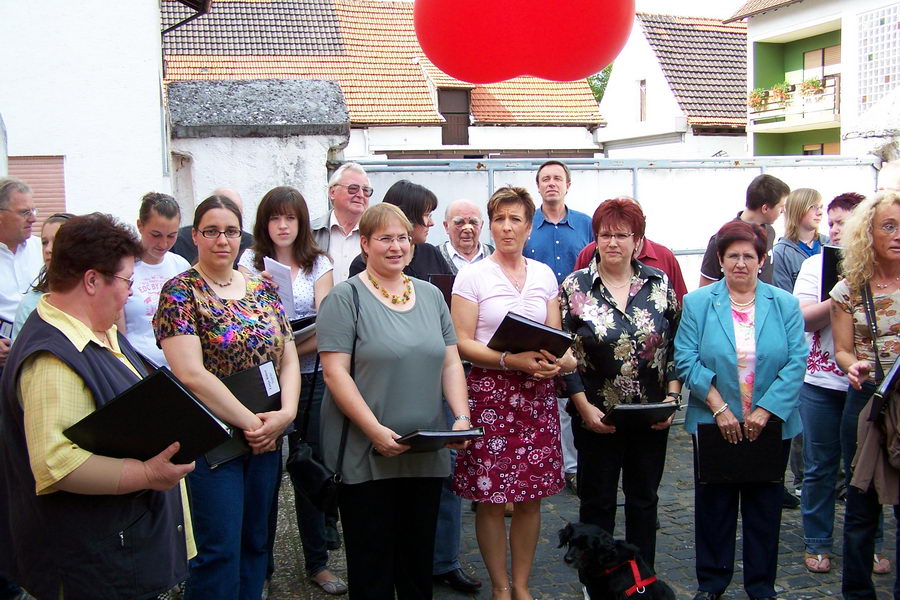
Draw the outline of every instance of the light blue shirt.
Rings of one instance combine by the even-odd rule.
[[[573,270],[578,255],[583,248],[594,240],[590,216],[566,207],[566,213],[562,220],[555,224],[545,219],[541,209],[537,210],[534,216],[531,234],[524,248],[524,256],[547,264],[553,271],[558,283],[562,282]]]

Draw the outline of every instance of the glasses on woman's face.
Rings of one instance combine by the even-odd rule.
[[[229,239],[241,238],[242,232],[239,228],[229,228],[223,231],[213,228],[207,228],[198,232],[205,238],[210,239],[216,239],[222,235]]]
[[[745,264],[757,263],[759,259],[755,254],[747,253],[738,253],[728,253],[723,256],[723,260],[726,262],[736,264],[742,262]]]
[[[597,235],[597,242],[607,246],[614,238],[617,243],[622,243],[634,235],[632,231],[628,233],[601,233]]]
[[[900,226],[894,223],[885,223],[879,226],[880,231],[887,235],[892,237],[900,230]]]
[[[812,211],[816,213],[820,213],[822,212],[824,208],[822,204],[811,205],[807,210]]]
[[[408,235],[388,236],[387,235],[374,238],[373,239],[378,242],[387,245],[393,245],[395,242],[401,245],[405,244],[410,243],[411,237]]]

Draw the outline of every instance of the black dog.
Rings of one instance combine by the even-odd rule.
[[[584,584],[592,600],[626,600],[675,600],[675,593],[666,583],[656,578],[654,570],[648,566],[640,555],[637,547],[621,540],[614,540],[610,534],[598,526],[582,523],[570,524],[559,531],[559,547],[568,546],[564,559],[567,565],[578,569],[580,579]]]

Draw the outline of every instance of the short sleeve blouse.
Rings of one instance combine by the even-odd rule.
[[[499,264],[489,258],[464,267],[456,276],[452,293],[465,299],[478,304],[478,317],[474,339],[483,344],[487,344],[507,313],[511,311],[544,324],[547,317],[547,302],[559,295],[558,284],[552,270],[546,264],[526,258],[526,279],[521,293],[516,289],[503,272]]]
[[[246,277],[246,294],[240,299],[223,299],[216,294],[193,267],[167,282],[160,292],[159,305],[153,320],[154,330],[158,341],[181,335],[193,335],[199,338],[202,350],[204,367],[211,373],[220,378],[271,360],[278,369],[286,340],[292,340],[291,330],[276,290],[268,281],[254,277]]]
[[[896,290],[890,294],[880,294],[873,291],[873,300],[875,309],[877,326],[877,344],[882,367],[885,373],[890,369],[894,361],[900,354],[900,338],[896,335],[900,325],[900,290]],[[839,308],[851,315],[854,333],[854,350],[858,360],[866,360],[874,363],[871,336],[866,318],[862,295],[857,291],[851,291],[845,279],[841,280],[831,291],[830,296]]]
[[[294,309],[298,318],[316,315],[315,300],[315,285],[319,278],[333,270],[333,266],[326,255],[317,255],[311,271],[308,275],[303,269],[299,270],[292,283],[292,288],[294,300]],[[254,265],[256,253],[253,249],[247,249],[240,257],[238,265],[243,267],[253,274],[259,276],[260,272]],[[300,373],[312,373],[315,367],[315,354],[300,356]]]

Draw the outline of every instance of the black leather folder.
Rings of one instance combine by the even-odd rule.
[[[782,423],[773,418],[766,425],[757,439],[751,443],[745,436],[738,444],[733,444],[724,439],[716,423],[698,423],[696,441],[698,476],[701,484],[728,484],[778,482],[783,481],[784,469],[782,430]]]
[[[173,463],[189,463],[211,449],[230,439],[230,428],[215,416],[165,367],[161,367],[129,388],[105,405],[65,430],[64,435],[82,448],[98,455],[119,458],[150,459],[176,441],[180,442],[180,449],[171,459]]]
[[[821,283],[820,300],[824,301],[830,298],[830,292],[838,282],[839,275],[841,274],[840,268],[840,263],[842,259],[841,250],[840,246],[830,245],[824,245],[822,248],[822,264]]]
[[[491,349],[503,352],[517,353],[521,352],[546,350],[558,358],[563,356],[573,342],[573,335],[509,311],[487,345]]]
[[[444,448],[445,444],[450,443],[461,442],[475,439],[484,435],[484,429],[479,427],[466,430],[429,430],[419,429],[402,436],[396,440],[397,443],[409,445],[410,449],[406,452],[432,452]]]
[[[615,405],[603,418],[602,423],[609,425],[632,427],[646,427],[667,419],[677,410],[678,406],[674,401],[658,402]]]
[[[279,410],[281,406],[280,389],[273,391],[272,377],[277,385],[277,378],[272,361],[268,361],[261,365],[235,373],[223,379],[222,382],[242,404],[255,414]],[[207,452],[205,456],[210,468],[215,468],[220,465],[251,451],[241,430],[233,427],[231,439]]]

